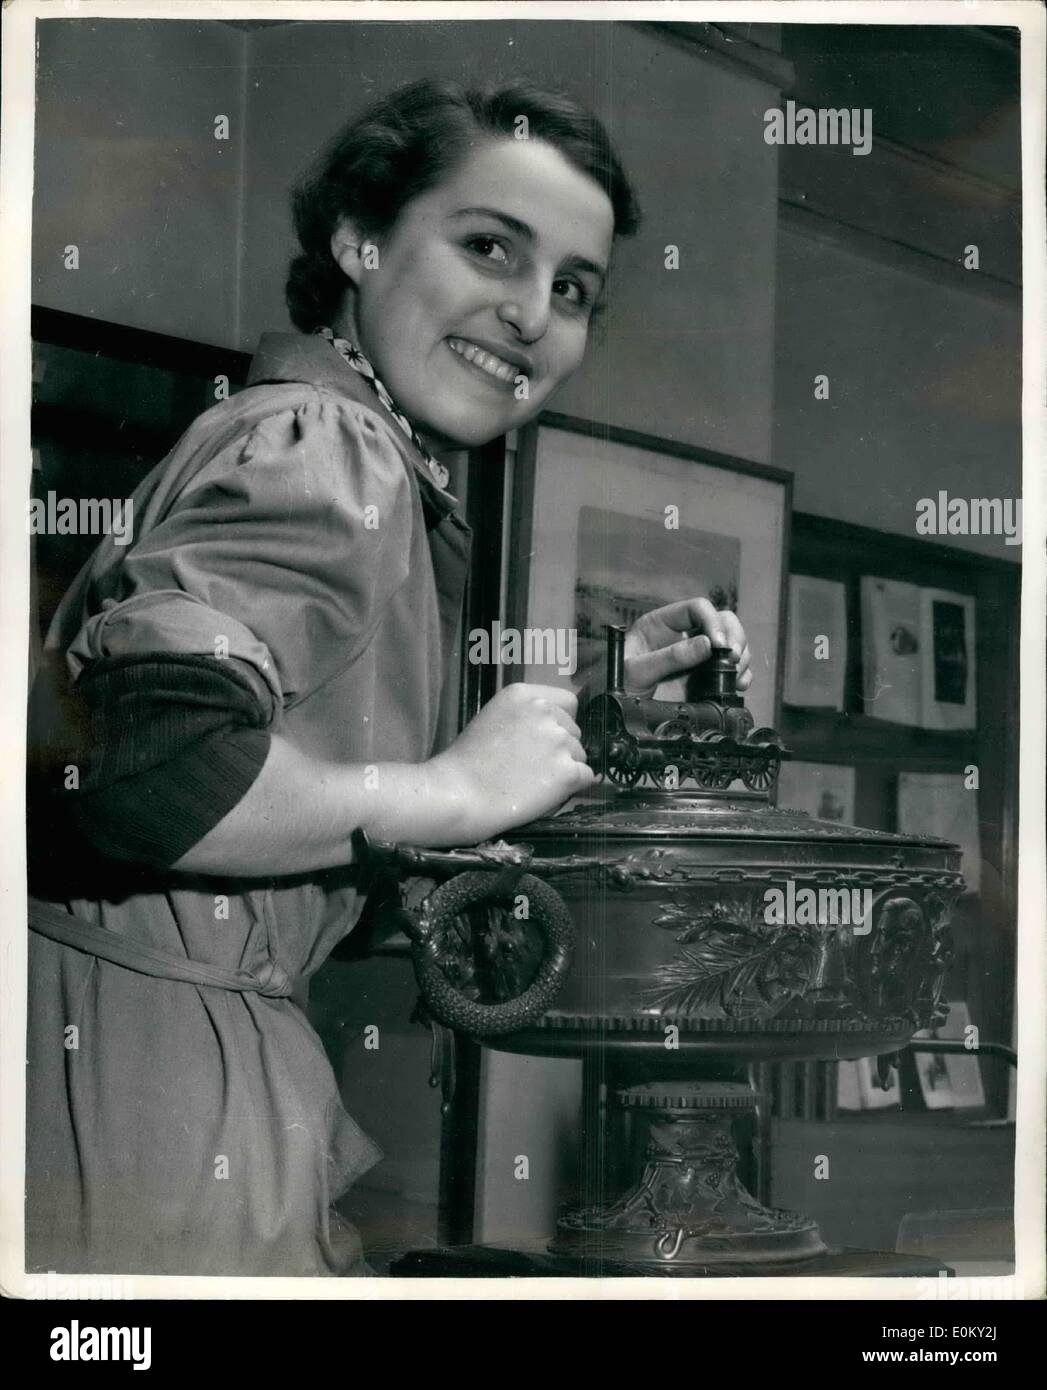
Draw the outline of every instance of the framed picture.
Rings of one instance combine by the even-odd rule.
[[[783,620],[791,477],[783,471],[670,441],[547,413],[521,433],[515,460],[508,571],[508,621],[519,629],[574,630],[577,640],[577,685],[603,660],[605,623],[628,623],[651,609],[683,598],[708,597],[717,608],[734,609],[745,627],[753,659],[754,681],[745,699],[758,725],[776,724],[782,665]],[[552,684],[568,683],[557,664],[531,663],[524,678]],[[679,681],[656,691],[659,698],[682,698]]]
[[[783,763],[779,777],[777,803],[779,807],[802,810],[816,819],[834,821],[849,825],[854,824],[856,775],[854,767],[834,764],[790,760]]]
[[[962,774],[901,772],[898,777],[898,828],[902,833],[933,836],[959,845],[963,854],[961,866],[968,893],[976,894],[980,891],[981,871],[980,833],[978,810],[978,789],[967,784],[968,779]]]
[[[851,1061],[838,1062],[837,1081],[837,1106],[839,1110],[854,1111],[896,1108],[901,1107],[902,1099],[898,1070],[892,1069],[887,1090],[879,1086],[876,1074],[876,1059],[867,1057]]]
[[[783,699],[785,703],[801,707],[843,711],[847,655],[846,589],[844,583],[798,574],[790,575],[787,633],[787,657],[784,680]]]
[[[863,640],[863,684],[865,713],[877,718],[933,730],[972,730],[976,727],[975,602],[973,596],[865,575],[860,584]]]
[[[930,729],[947,730],[969,730],[976,728],[975,677],[975,602],[972,596],[923,587],[920,594],[921,601],[923,726]]]
[[[879,719],[918,728],[922,719],[922,672],[920,590],[915,584],[862,575],[860,583],[861,609],[863,696],[865,713]]]
[[[913,1048],[923,1098],[928,1109],[943,1108],[982,1108],[986,1102],[977,1050],[973,1048],[969,1053],[942,1054],[922,1053]],[[963,1001],[950,1002],[947,1020],[938,1029],[917,1031],[913,1039],[927,1038],[966,1041],[971,1022],[968,1005]]]
[[[953,1109],[956,1103],[947,1064],[948,1058],[943,1054],[915,1051],[914,1056],[917,1075],[924,1104],[928,1110]]]

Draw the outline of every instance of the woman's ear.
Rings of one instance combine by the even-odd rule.
[[[357,287],[364,267],[362,252],[366,241],[350,218],[343,218],[339,223],[331,238],[331,255],[345,275]]]

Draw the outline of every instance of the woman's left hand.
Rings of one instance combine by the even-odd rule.
[[[633,694],[652,696],[658,686],[669,684],[659,698],[683,701],[686,674],[709,657],[713,646],[729,646],[737,656],[738,691],[746,691],[752,682],[751,656],[743,627],[734,612],[716,609],[707,598],[695,598],[670,604],[651,611],[636,620],[627,632],[625,640],[625,689]],[[690,636],[697,629],[698,635]]]

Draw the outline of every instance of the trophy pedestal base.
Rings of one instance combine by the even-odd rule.
[[[388,1273],[393,1277],[464,1278],[562,1277],[581,1278],[667,1277],[702,1278],[751,1277],[896,1277],[900,1278],[952,1276],[951,1268],[941,1261],[924,1256],[844,1248],[792,1262],[676,1266],[656,1268],[626,1262],[549,1253],[544,1241],[515,1249],[496,1245],[474,1245],[425,1249],[408,1252],[393,1263]]]
[[[678,1266],[681,1273],[711,1267],[789,1265],[827,1253],[815,1222],[802,1214],[761,1204],[742,1184],[737,1173],[739,1154],[731,1131],[732,1115],[754,1109],[758,1098],[747,1084],[711,1081],[689,1082],[645,1082],[617,1091],[619,1106],[637,1111],[647,1122],[647,1146],[643,1170],[638,1181],[615,1200],[566,1210],[559,1220],[550,1253],[641,1268],[645,1273],[660,1274],[662,1265]]]

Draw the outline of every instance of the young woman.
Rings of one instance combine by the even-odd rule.
[[[32,749],[47,796],[32,800],[27,1256],[29,1269],[192,1274],[344,1274],[363,1270],[358,1238],[330,1204],[381,1155],[341,1106],[332,1069],[290,992],[353,926],[362,908],[351,864],[350,832],[432,846],[476,843],[549,812],[591,784],[568,691],[518,682],[501,691],[446,749],[433,747],[466,573],[468,538],[435,452],[483,443],[532,419],[581,363],[616,238],[636,230],[637,203],[600,123],[566,99],[522,85],[481,93],[426,81],[399,91],[349,126],[294,197],[300,247],[286,290],[296,333],[265,336],[244,391],[202,415],[135,494],[133,544],[103,542],[62,603],[46,642],[46,667],[34,691]],[[705,659],[712,638],[734,645],[747,686],[749,655],[738,619],[697,598],[646,615],[628,634],[629,687],[650,690]]]

